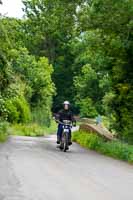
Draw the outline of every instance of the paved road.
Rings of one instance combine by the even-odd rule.
[[[51,136],[44,138],[16,137],[11,137],[7,143],[3,145],[0,144],[0,200],[133,200],[133,167],[123,162],[112,159],[98,154],[94,152],[83,149],[76,144],[73,145],[70,152],[64,153],[55,148],[55,136]]]

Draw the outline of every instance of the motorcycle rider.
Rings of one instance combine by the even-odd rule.
[[[58,112],[57,116],[56,120],[57,118],[57,121],[59,121],[57,133],[57,144],[60,144],[61,139],[62,135],[63,128],[63,124],[59,123],[62,122],[64,121],[62,120],[68,120],[72,122],[73,126],[76,126],[76,121],[71,110],[70,109],[70,105],[69,101],[64,101],[63,105],[63,109],[62,110]],[[71,136],[71,131],[70,129],[69,138],[69,145],[72,145]]]

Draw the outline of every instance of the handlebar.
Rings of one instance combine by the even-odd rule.
[[[55,120],[58,123],[62,124],[62,125],[70,125],[70,124],[66,124],[58,120]],[[71,124],[72,124],[72,123]]]
[[[62,125],[66,125],[73,126],[73,125],[72,121],[71,124],[66,124],[60,121],[55,119],[56,122],[62,124]],[[76,124],[75,125],[76,127]]]

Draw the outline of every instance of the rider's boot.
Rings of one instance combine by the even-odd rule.
[[[66,150],[69,150],[69,147],[66,147]]]
[[[57,136],[57,142],[55,143],[60,144],[60,137]]]

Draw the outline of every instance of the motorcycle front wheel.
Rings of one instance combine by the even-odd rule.
[[[62,138],[60,148],[61,150],[65,152],[69,149],[69,144],[68,146],[69,142],[68,133],[64,132],[63,131]]]

